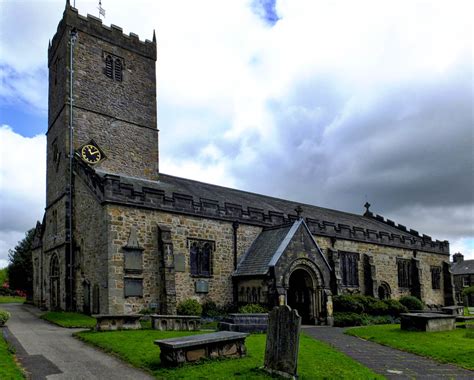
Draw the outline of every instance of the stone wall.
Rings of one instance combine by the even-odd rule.
[[[221,306],[233,301],[232,274],[234,269],[233,264],[233,230],[232,223],[140,209],[108,205],[106,209],[109,226],[109,258],[110,262],[109,273],[109,288],[110,312],[126,312],[137,311],[144,307],[148,307],[152,303],[159,303],[161,280],[159,276],[160,261],[158,255],[158,225],[170,228],[172,240],[174,256],[180,255],[184,257],[184,272],[176,271],[175,275],[176,297],[177,304],[189,298],[199,299],[201,303],[210,298]],[[138,241],[143,250],[143,260],[144,270],[143,274],[144,292],[143,298],[137,298],[133,297],[124,299],[123,284],[124,275],[123,270],[123,247],[127,244],[131,226],[136,226]],[[212,241],[216,245],[212,257],[212,274],[209,278],[190,275],[189,249],[188,239],[200,239]],[[257,236],[261,229],[257,227],[241,225],[238,229],[238,256],[242,255]],[[208,281],[208,293],[196,293],[195,283],[199,280]]]
[[[108,299],[107,295],[108,277],[107,242],[107,226],[105,222],[105,212],[103,208],[89,189],[82,181],[80,177],[76,177],[75,183],[74,212],[74,219],[75,263],[75,290],[76,306],[79,311],[93,313],[106,313],[108,309]],[[98,296],[92,289],[99,289]],[[98,310],[94,310],[97,305],[99,306]]]
[[[398,273],[397,258],[408,259],[413,259],[416,251],[416,258],[420,260],[422,275],[423,301],[428,304],[444,304],[444,296],[443,291],[444,283],[443,275],[441,278],[441,290],[432,290],[430,266],[438,266],[442,268],[444,260],[446,262],[446,255],[387,246],[346,240],[335,240],[333,245],[330,238],[315,236],[317,243],[328,258],[328,250],[333,249],[338,251],[357,252],[361,254],[358,267],[359,275],[359,288],[343,288],[343,292],[366,294],[365,286],[364,269],[362,255],[365,254],[372,258],[375,266],[377,283],[384,281],[390,286],[392,298],[398,299],[403,296],[412,294],[409,289],[402,289],[398,287]]]

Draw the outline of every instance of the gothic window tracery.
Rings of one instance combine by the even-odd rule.
[[[123,60],[108,53],[105,57],[105,63],[104,72],[106,76],[116,81],[122,81],[123,79]]]
[[[342,284],[344,286],[357,287],[359,286],[358,269],[358,263],[359,257],[358,253],[346,252],[340,252],[340,265]]]
[[[210,241],[202,240],[189,240],[190,248],[190,264],[191,274],[197,276],[212,276],[212,256],[214,248],[214,243]]]
[[[441,288],[440,284],[441,276],[441,268],[439,267],[431,267],[431,275],[432,289],[439,289]]]
[[[412,284],[411,279],[411,260],[407,259],[399,259],[397,260],[398,272],[398,286],[401,288],[410,288],[411,284]]]

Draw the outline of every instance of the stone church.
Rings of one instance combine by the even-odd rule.
[[[181,301],[192,298],[204,302],[211,300],[219,305],[256,303],[268,306],[286,303],[299,310],[305,323],[330,324],[332,319],[332,298],[334,294],[359,293],[385,299],[411,294],[421,298],[426,304],[453,304],[452,277],[449,268],[449,242],[436,240],[371,212],[367,203],[363,216],[218,186],[160,173],[159,168],[155,65],[157,57],[156,39],[142,41],[134,34],[125,35],[120,27],[103,25],[100,19],[89,15],[84,17],[68,3],[48,50],[49,86],[49,106],[47,140],[47,184],[46,207],[43,221],[37,224],[33,252],[35,304],[46,309],[78,310],[87,313],[135,313],[146,307],[163,314],[173,314]]]

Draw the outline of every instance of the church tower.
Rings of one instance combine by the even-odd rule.
[[[71,211],[74,206],[74,161],[80,161],[97,172],[154,180],[158,180],[158,136],[156,106],[156,39],[140,41],[136,34],[124,35],[121,28],[114,25],[110,27],[103,25],[100,19],[90,15],[84,17],[67,2],[65,10],[48,50],[49,86],[49,104],[47,142],[47,180],[45,226],[43,238],[43,252],[49,259],[45,261],[49,275],[44,278],[53,278],[51,265],[57,265],[58,279],[45,285],[52,288],[50,299],[46,302],[50,308],[74,309],[73,283],[74,251],[74,223]],[[57,287],[56,295],[53,287]]]

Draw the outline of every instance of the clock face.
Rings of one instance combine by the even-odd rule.
[[[89,144],[85,145],[81,148],[81,156],[84,161],[90,164],[94,164],[98,163],[101,159],[102,155],[100,151],[96,146]]]

